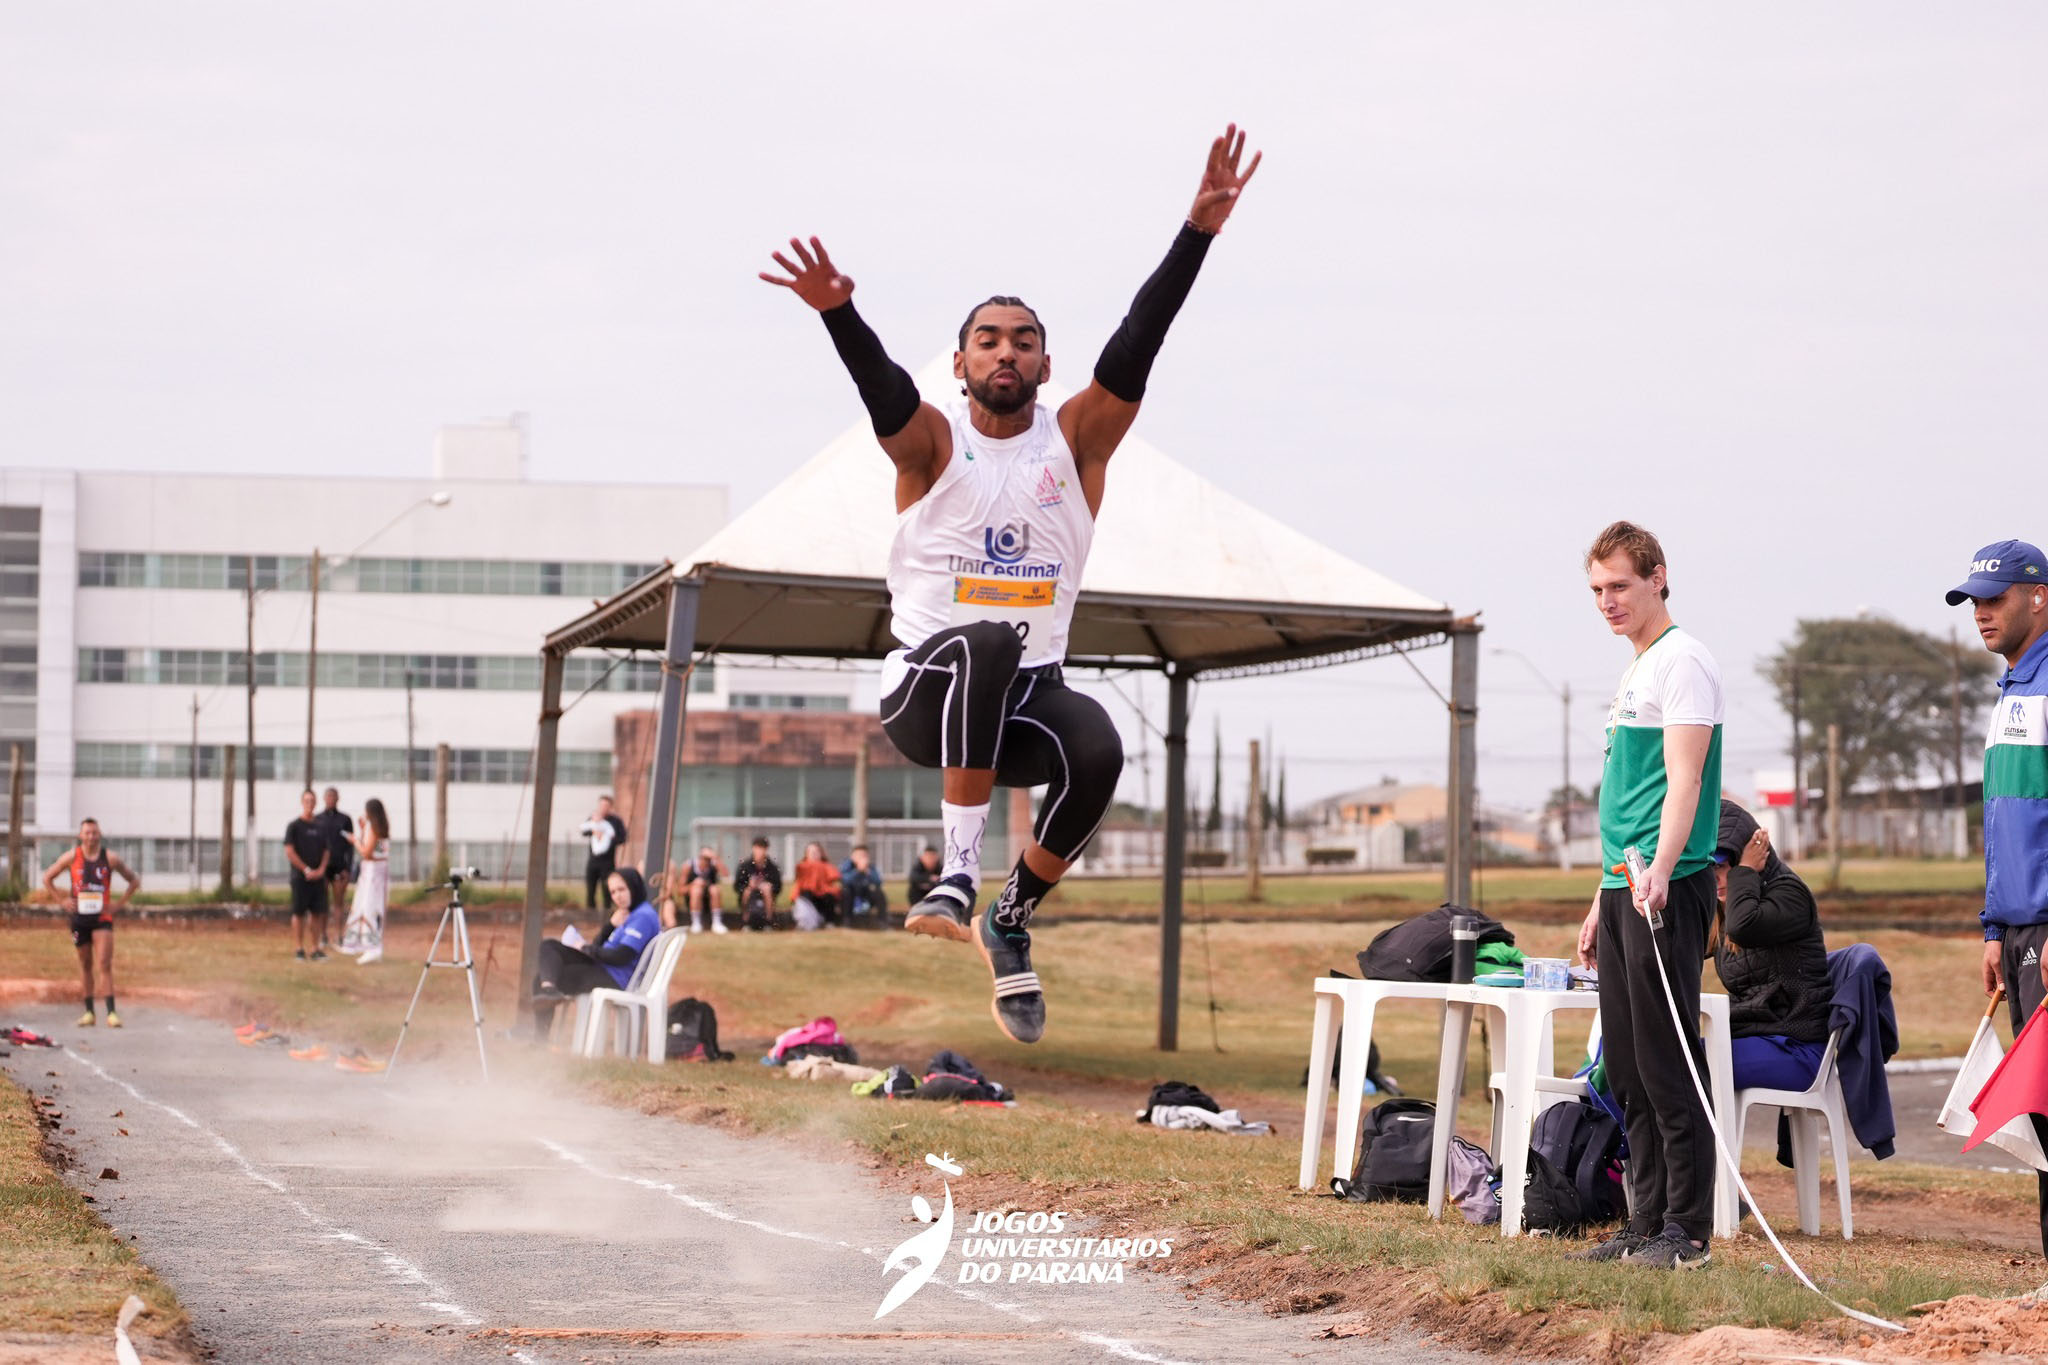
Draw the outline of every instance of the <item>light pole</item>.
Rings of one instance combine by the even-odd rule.
[[[311,790],[314,782],[315,704],[317,686],[319,589],[323,568],[323,557],[317,547],[313,550],[309,563],[310,607],[309,645],[307,665],[307,724],[303,768],[305,789]],[[324,565],[337,568],[347,563],[405,518],[424,505],[444,509],[452,500],[452,494],[444,489],[437,491],[407,506],[371,535],[346,554],[325,560]]]
[[[1525,655],[1515,650],[1495,647],[1493,654],[1513,656],[1523,662],[1547,689],[1560,698],[1562,706],[1562,785],[1560,797],[1559,867],[1566,872],[1573,870],[1570,852],[1572,789],[1570,780],[1571,714],[1571,693],[1568,681],[1561,686],[1555,684]]]

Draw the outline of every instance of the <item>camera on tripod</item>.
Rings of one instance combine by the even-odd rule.
[[[473,866],[449,868],[447,875],[448,879],[446,884],[458,889],[467,881],[478,879],[481,875],[479,869]]]

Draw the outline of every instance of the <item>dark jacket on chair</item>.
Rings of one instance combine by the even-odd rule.
[[[1880,957],[1870,945],[1857,943],[1828,954],[1828,965],[1834,985],[1830,1028],[1842,1030],[1836,1063],[1850,1125],[1858,1142],[1880,1159],[1892,1156],[1896,1130],[1884,1063],[1898,1051],[1898,1032],[1891,997],[1891,975]]]
[[[1730,1023],[1733,1037],[1776,1035],[1811,1043],[1826,1042],[1834,991],[1815,899],[1803,880],[1771,852],[1761,872],[1735,863],[1758,826],[1752,815],[1733,803],[1724,801],[1718,851],[1730,857],[1724,931],[1715,954],[1717,971],[1730,998]]]

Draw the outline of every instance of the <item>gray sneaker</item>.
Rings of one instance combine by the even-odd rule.
[[[924,898],[908,910],[904,927],[912,933],[960,942],[973,942],[970,919],[976,898],[975,888],[967,876],[956,873],[939,881]]]
[[[1047,1016],[1041,982],[1030,964],[1030,935],[1025,929],[1001,927],[989,914],[974,918],[975,941],[991,970],[993,978],[992,1015],[1005,1035],[1019,1043],[1035,1043],[1042,1037]]]
[[[1663,1232],[1622,1256],[1624,1263],[1666,1270],[1685,1270],[1703,1267],[1711,1261],[1710,1251],[1704,1246],[1695,1246],[1680,1228],[1667,1227]]]
[[[1581,1262],[1608,1262],[1620,1260],[1652,1240],[1649,1236],[1637,1233],[1624,1227],[1589,1247],[1585,1247],[1567,1254],[1566,1259]]]

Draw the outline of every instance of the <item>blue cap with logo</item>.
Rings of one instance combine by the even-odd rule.
[[[1973,557],[1968,580],[1946,593],[1946,602],[1952,607],[1972,598],[1984,599],[1997,597],[2015,583],[2048,583],[2048,560],[2036,546],[2020,540],[2005,540],[1985,546]]]

